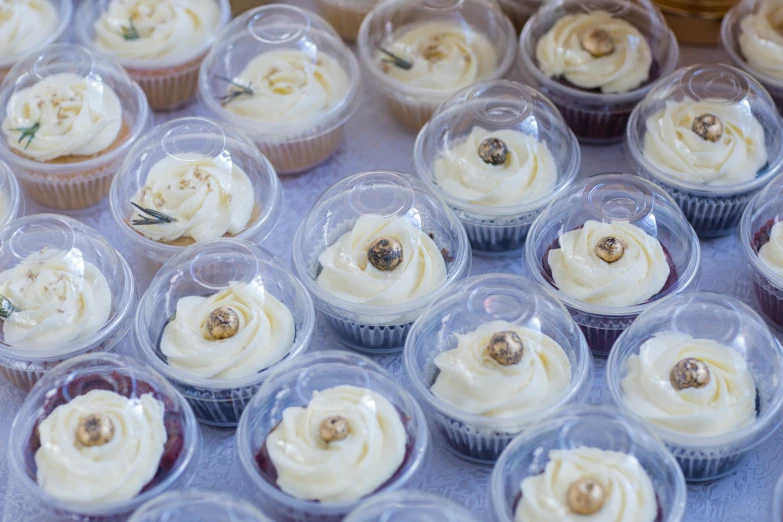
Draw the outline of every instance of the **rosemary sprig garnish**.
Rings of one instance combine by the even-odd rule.
[[[151,209],[147,209],[133,202],[130,203],[142,213],[148,216],[140,215],[138,219],[131,220],[133,225],[151,225],[175,222],[177,220],[161,212]]]
[[[22,133],[18,141],[20,143],[27,138],[27,142],[24,148],[26,150],[29,146],[31,142],[34,138],[37,132],[40,128],[40,122],[36,122],[31,126],[27,127],[23,127],[12,129],[15,131]]]
[[[19,309],[15,307],[11,301],[4,296],[0,295],[0,318],[5,319],[9,318],[13,313],[20,311]]]
[[[392,64],[399,68],[406,70],[409,70],[413,68],[413,63],[400,57],[393,53],[382,47],[378,46],[378,49],[390,58],[382,60],[383,62]]]
[[[225,104],[240,96],[245,95],[251,96],[255,93],[252,88],[252,83],[245,85],[234,80],[221,76],[217,76],[217,78],[229,84],[235,88],[229,90],[227,94],[220,98],[220,101]]]
[[[122,37],[126,40],[130,41],[140,39],[140,35],[133,21],[132,16],[129,20],[129,25],[120,27]]]

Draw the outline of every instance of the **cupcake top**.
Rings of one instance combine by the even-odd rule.
[[[60,22],[60,14],[51,0],[16,0],[8,2],[3,2],[0,6],[0,58],[4,58],[25,53],[43,42],[51,35],[56,32]]]
[[[783,277],[783,226],[779,221],[774,223],[769,232],[769,240],[761,246],[758,252],[759,259],[770,269],[775,273]]]
[[[228,288],[207,297],[189,296],[178,299],[174,317],[165,327],[160,342],[160,349],[168,364],[187,373],[201,377],[221,379],[241,378],[255,374],[279,361],[289,353],[294,345],[295,321],[290,310],[261,286],[246,283],[232,282]]]
[[[555,340],[540,331],[514,325],[505,321],[497,320],[480,326],[474,330],[461,334],[454,334],[457,340],[456,348],[442,352],[436,356],[433,362],[439,371],[430,391],[441,400],[470,414],[492,417],[500,417],[522,415],[545,407],[558,398],[568,386],[571,379],[571,366],[566,352]]]
[[[654,55],[644,35],[631,23],[604,11],[594,11],[589,13],[567,14],[558,19],[550,29],[538,39],[534,48],[538,66],[546,76],[563,79],[580,89],[599,90],[604,93],[624,93],[638,88],[649,80]]]
[[[642,344],[638,352],[627,359],[627,373],[621,383],[624,400],[629,408],[646,421],[672,432],[688,435],[706,437],[722,435],[748,426],[756,421],[756,384],[741,353],[712,339],[700,339],[677,331],[662,331]]]
[[[776,0],[766,0],[758,3],[758,10],[754,13],[747,14],[740,21],[740,32],[738,40],[741,53],[752,68],[773,78],[783,80],[783,36],[780,31],[783,19],[783,2]]]
[[[549,451],[547,464],[542,474],[525,477],[521,484],[521,498],[515,511],[514,522],[549,522],[579,520],[589,517],[596,520],[616,522],[654,522],[658,516],[658,500],[650,477],[635,456],[626,453],[590,447],[580,447],[572,449],[554,449]]]
[[[305,407],[290,407],[283,410],[281,423],[269,433],[265,446],[277,474],[277,484],[285,493],[300,499],[331,503],[352,502],[372,493],[390,479],[401,466],[405,457],[408,438],[405,427],[395,406],[381,394],[369,389],[348,385],[340,385],[313,393],[312,398]]]
[[[54,409],[38,426],[40,445],[34,457],[37,468],[36,480],[43,491],[60,500],[88,503],[104,503],[130,500],[157,474],[167,437],[164,421],[164,404],[149,393],[130,399],[112,391],[97,389],[76,397]]]

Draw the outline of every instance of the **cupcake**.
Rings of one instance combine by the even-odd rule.
[[[558,196],[578,175],[581,157],[578,142],[555,107],[536,90],[504,79],[476,84],[461,91],[439,107],[431,121],[424,126],[416,140],[414,156],[418,176],[453,209],[464,225],[473,251],[489,254],[502,254],[522,249],[531,224],[547,204]]]
[[[376,5],[377,0],[316,0],[316,4],[321,15],[337,32],[344,40],[351,42],[356,41],[362,21]]]
[[[128,521],[129,522],[238,522],[272,522],[269,518],[249,503],[224,493],[202,490],[185,490],[166,493],[150,500],[138,509]]]
[[[12,221],[24,213],[24,197],[21,192],[19,184],[16,178],[8,165],[0,161],[0,231]]]
[[[471,263],[470,248],[465,233],[456,216],[418,180],[403,174],[389,171],[375,171],[352,175],[331,186],[317,201],[298,229],[293,241],[293,271],[312,295],[316,308],[320,310],[340,341],[353,349],[377,354],[400,351],[411,325],[443,291],[468,275]]]
[[[172,110],[182,107],[195,98],[198,87],[199,67],[219,32],[231,17],[229,0],[190,0],[183,2],[176,0],[108,0],[100,2],[82,2],[77,11],[75,30],[77,38],[82,45],[118,61],[142,88],[153,110]]]
[[[322,163],[338,149],[344,140],[343,127],[357,107],[359,68],[357,60],[330,25],[316,14],[298,7],[275,4],[252,10],[233,20],[222,32],[217,43],[205,60],[200,72],[200,94],[208,110],[219,119],[244,131],[269,159],[279,173],[284,174],[304,172]]]
[[[779,109],[783,106],[783,39],[779,31],[779,21],[783,13],[783,3],[779,0],[743,0],[726,14],[722,22],[721,33],[722,44],[734,64],[752,76],[765,87],[775,101]]]
[[[75,220],[62,216],[41,214],[17,219],[0,231],[0,356],[0,376],[22,391],[29,391],[37,381],[59,363],[84,353],[108,351],[115,347],[129,330],[136,307],[137,297],[133,275],[127,263],[97,231]]]
[[[345,518],[343,522],[366,522],[416,520],[451,522],[478,522],[476,518],[465,508],[451,501],[433,494],[420,492],[411,489],[379,494],[373,498],[363,502]]]
[[[57,44],[26,56],[15,65],[0,88],[0,158],[10,166],[31,199],[43,206],[63,210],[83,209],[100,203],[107,194],[113,177],[131,146],[147,128],[151,119],[149,107],[142,92],[119,65],[82,47],[68,44]]]
[[[567,404],[586,400],[592,380],[592,357],[584,336],[563,305],[538,285],[518,276],[487,274],[466,279],[431,305],[414,325],[407,340],[404,355],[405,370],[414,392],[446,447],[458,456],[477,462],[488,463],[494,462],[512,438],[536,422],[551,415]]]
[[[121,233],[139,254],[163,262],[187,246],[221,238],[232,238],[261,242],[267,237],[277,222],[281,208],[281,186],[274,169],[249,139],[237,129],[201,117],[185,117],[162,124],[143,136],[127,155],[111,188],[110,204],[112,213]]]
[[[541,6],[547,0],[497,0],[501,8],[512,23],[517,33],[520,33],[528,20]]]
[[[414,400],[392,376],[367,358],[346,352],[325,351],[288,363],[264,383],[243,414],[237,433],[237,449],[241,463],[259,494],[263,506],[273,519],[299,522],[316,521],[339,521],[362,500],[382,491],[391,491],[405,486],[421,468],[429,447],[429,437],[423,413]]]
[[[664,446],[642,425],[607,408],[581,407],[568,408],[560,414],[535,426],[514,440],[504,452],[493,469],[490,481],[490,502],[498,522],[557,522],[567,520],[591,520],[657,522],[681,522],[685,513],[686,487],[682,472]]]
[[[24,488],[46,512],[59,518],[78,520],[117,520],[130,514],[135,508],[154,497],[189,480],[197,463],[201,440],[192,412],[181,396],[157,373],[128,358],[112,354],[89,354],[71,360],[60,365],[39,382],[24,401],[11,430],[8,455],[11,473],[16,483]]]
[[[773,521],[783,520],[783,474],[776,483],[774,492],[772,496],[772,507],[771,512]]]
[[[565,304],[583,331],[594,355],[606,356],[619,335],[637,316],[654,302],[666,299],[696,285],[701,255],[699,242],[693,230],[676,204],[664,191],[646,180],[626,174],[607,174],[587,178],[575,184],[544,210],[533,225],[525,249],[525,259],[532,278],[543,285]]]
[[[296,357],[305,352],[311,341],[315,322],[313,304],[304,286],[271,254],[248,242],[232,239],[220,239],[194,245],[181,251],[164,264],[141,299],[135,325],[137,347],[143,360],[166,377],[190,403],[199,422],[218,427],[235,427],[242,412],[261,384],[279,363]]]
[[[626,2],[622,0],[598,0],[587,5],[579,0],[565,0],[544,5],[525,26],[519,43],[525,80],[552,100],[578,138],[586,142],[603,143],[622,140],[632,109],[645,95],[656,80],[674,70],[678,61],[679,51],[675,37],[656,8],[648,3]]]
[[[783,125],[772,100],[761,85],[745,73],[726,65],[708,64],[684,68],[661,80],[634,110],[627,131],[627,141],[630,159],[639,174],[664,188],[677,202],[699,236],[715,236],[729,234],[738,225],[743,210],[755,193],[772,178],[783,171]]]
[[[742,458],[777,429],[783,415],[783,392],[778,385],[783,368],[783,349],[759,315],[733,297],[711,293],[684,293],[648,308],[616,342],[608,361],[606,371],[608,386],[613,399],[625,413],[635,416],[663,441],[682,467],[686,480],[693,481],[713,480],[732,472]]]
[[[359,53],[375,85],[386,99],[394,116],[405,125],[417,131],[428,121],[439,105],[459,90],[478,82],[501,78],[508,72],[516,53],[515,33],[513,27],[494,2],[479,0],[416,1],[412,0],[396,0],[379,3],[364,20],[358,39]]]

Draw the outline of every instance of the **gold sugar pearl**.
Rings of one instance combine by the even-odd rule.
[[[349,428],[347,420],[343,417],[338,415],[328,417],[321,422],[319,429],[320,437],[327,443],[334,441],[338,441],[346,439],[349,433]]]
[[[232,337],[238,332],[239,326],[239,316],[234,310],[228,307],[218,307],[209,314],[207,322],[207,330],[212,337],[217,340],[227,339]]]
[[[710,114],[703,114],[695,117],[692,126],[692,131],[698,135],[704,140],[712,142],[716,142],[720,140],[723,134],[723,125],[721,121],[717,116]]]
[[[504,165],[508,159],[508,150],[506,145],[501,139],[491,137],[483,140],[480,144],[478,150],[478,154],[484,163],[495,166]]]
[[[583,49],[589,53],[594,57],[598,58],[612,54],[615,50],[615,45],[612,37],[606,30],[599,28],[592,28],[583,34],[580,42]]]
[[[376,239],[369,246],[367,255],[370,263],[379,270],[384,271],[392,271],[403,262],[403,248],[400,242],[395,238],[383,236]]]
[[[595,253],[599,258],[608,263],[614,263],[622,258],[628,246],[624,241],[613,236],[608,236],[599,240],[595,247]]]
[[[708,366],[703,362],[694,358],[687,358],[677,362],[670,372],[670,382],[674,389],[678,391],[688,388],[702,388],[709,384],[711,378]]]
[[[519,336],[513,331],[502,331],[494,334],[491,338],[487,347],[490,357],[503,366],[509,366],[519,363],[523,357],[524,349],[523,343]]]
[[[567,504],[569,508],[574,514],[581,515],[592,515],[601,510],[606,500],[606,493],[602,484],[597,480],[593,478],[582,478],[573,482],[569,487],[567,491]]]
[[[81,418],[77,427],[76,440],[81,446],[88,447],[104,445],[112,440],[114,433],[114,426],[111,420],[108,416],[98,413],[94,413]]]

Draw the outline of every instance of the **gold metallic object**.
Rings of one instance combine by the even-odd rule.
[[[679,391],[688,388],[703,388],[709,383],[711,378],[708,366],[703,362],[694,358],[688,358],[678,361],[670,372],[670,381],[675,390]]]
[[[81,446],[88,447],[104,445],[112,440],[114,433],[114,426],[111,420],[108,416],[98,413],[93,413],[82,418],[77,426],[76,439]]]
[[[523,343],[519,336],[513,331],[502,331],[494,334],[491,338],[487,347],[490,357],[503,366],[509,366],[519,363],[523,357],[524,347]]]
[[[207,322],[207,330],[212,337],[217,340],[227,339],[232,337],[238,332],[239,326],[239,316],[234,310],[228,307],[218,307],[209,314]]]
[[[337,415],[326,418],[322,421],[319,428],[320,437],[327,443],[334,441],[338,441],[346,439],[349,433],[349,428],[347,420],[341,416]]]
[[[599,28],[592,28],[583,34],[580,42],[582,47],[594,57],[598,58],[612,54],[615,49],[615,45],[611,36],[606,30]]]
[[[723,136],[723,125],[721,121],[718,117],[711,114],[703,114],[695,117],[692,126],[692,131],[698,135],[704,140],[712,142],[717,142]]]
[[[600,482],[593,478],[582,478],[573,482],[569,487],[567,491],[567,504],[569,508],[574,514],[581,515],[592,515],[601,510],[606,500],[606,493],[604,488]]]
[[[392,271],[403,262],[403,248],[400,242],[395,238],[383,236],[376,239],[371,243],[368,249],[368,260],[377,269],[383,271]]]
[[[508,156],[508,150],[506,144],[498,138],[491,137],[483,140],[478,147],[478,153],[483,162],[495,166],[503,165],[507,162]]]
[[[627,248],[627,244],[621,239],[612,236],[608,236],[599,240],[595,247],[595,253],[599,258],[608,263],[613,263],[619,260],[623,257],[624,253]]]

